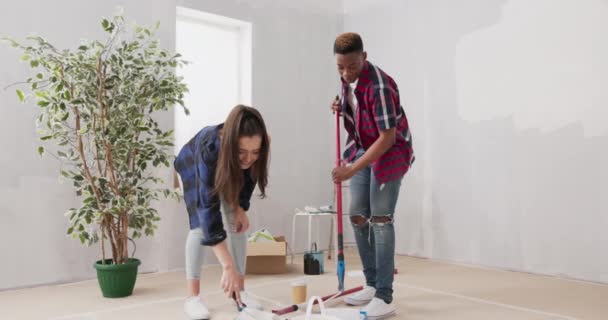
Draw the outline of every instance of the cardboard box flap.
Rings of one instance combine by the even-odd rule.
[[[276,242],[267,241],[261,242],[252,242],[248,243],[247,256],[285,256],[287,252],[286,242],[283,236],[279,237],[275,237]]]

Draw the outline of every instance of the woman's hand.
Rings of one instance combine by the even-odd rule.
[[[242,305],[240,294],[240,275],[233,266],[224,266],[223,269],[222,276],[220,282],[222,289],[229,299],[235,298],[236,302],[240,305]]]
[[[238,206],[233,219],[232,224],[232,232],[241,233],[247,231],[250,225],[248,217],[245,211],[239,206]]]

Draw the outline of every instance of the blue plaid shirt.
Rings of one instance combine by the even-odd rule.
[[[212,246],[226,240],[227,234],[223,226],[222,218],[220,210],[221,206],[219,196],[213,194],[216,167],[220,142],[218,133],[224,124],[209,126],[204,128],[195,135],[180,151],[174,162],[174,166],[181,178],[184,191],[184,198],[189,218],[190,229],[201,228],[204,236],[201,245]],[[251,177],[249,170],[244,170],[244,184],[239,196],[239,205],[245,211],[249,210],[251,197],[256,184]]]

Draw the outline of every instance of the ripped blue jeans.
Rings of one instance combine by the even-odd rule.
[[[376,288],[376,297],[388,303],[392,302],[393,292],[395,244],[394,213],[401,185],[401,178],[381,184],[377,181],[371,167],[368,166],[355,174],[350,180],[350,194],[351,198],[349,212],[359,253],[363,266],[367,285]],[[362,155],[361,150],[357,156]]]

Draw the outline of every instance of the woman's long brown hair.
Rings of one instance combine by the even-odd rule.
[[[238,105],[233,108],[223,126],[223,133],[218,158],[215,176],[215,193],[223,197],[224,201],[229,205],[235,208],[239,205],[239,194],[244,184],[244,180],[243,171],[240,166],[239,153],[239,139],[242,137],[250,137],[259,135],[262,140],[258,158],[254,163],[250,169],[251,177],[261,191],[260,198],[266,197],[265,191],[268,181],[269,143],[269,139],[264,121],[260,113],[254,108],[242,105]]]

